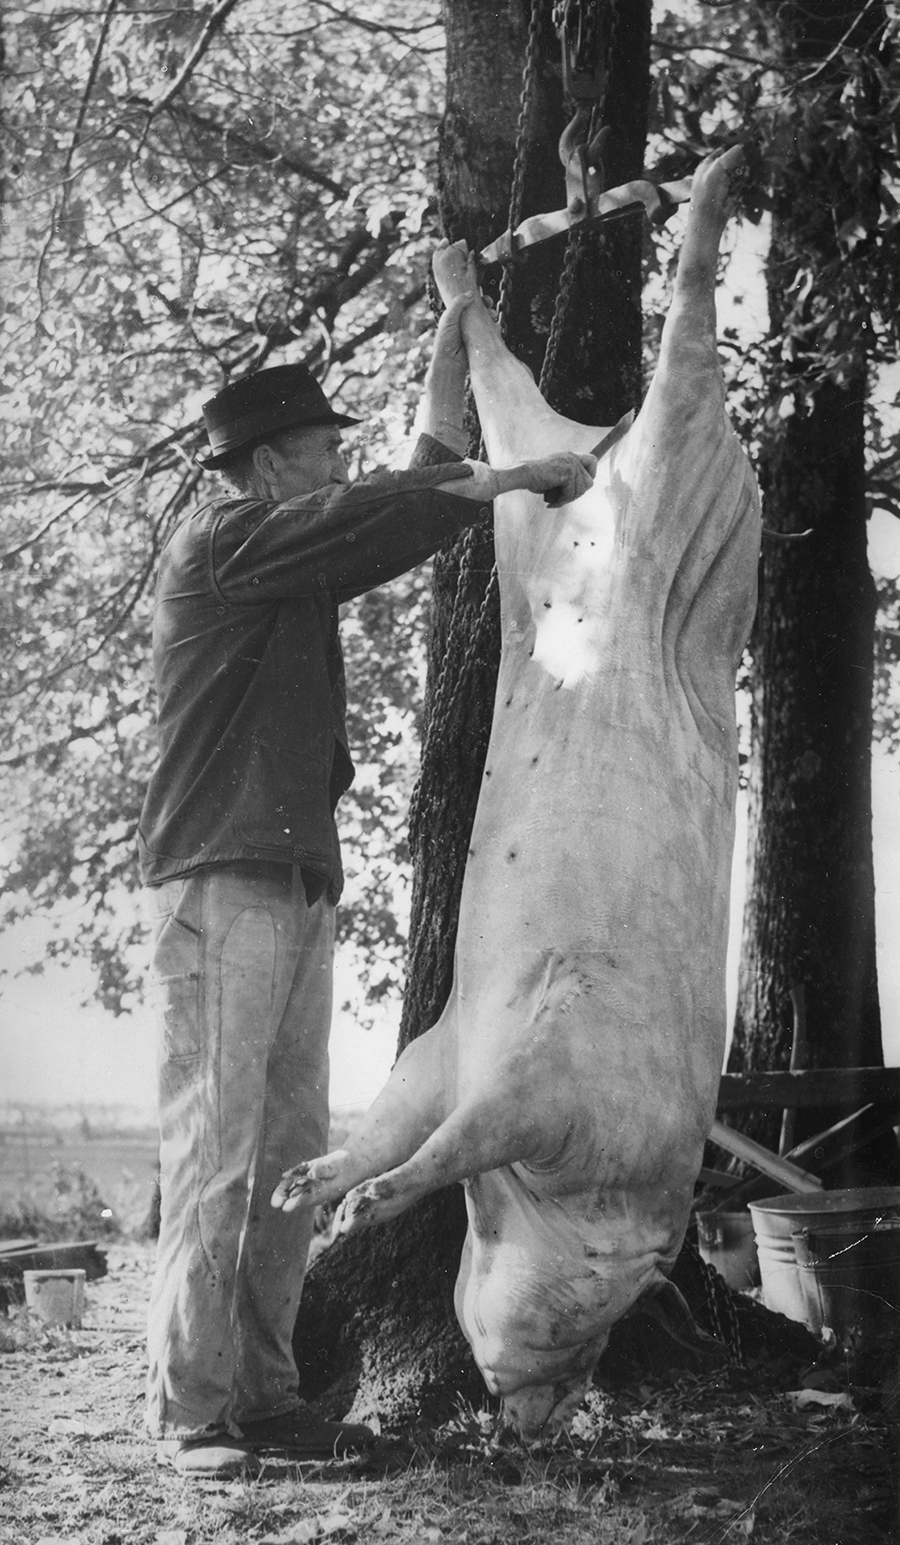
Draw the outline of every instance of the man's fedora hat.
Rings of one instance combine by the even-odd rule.
[[[288,428],[331,424],[346,427],[362,421],[334,411],[319,384],[303,364],[287,364],[261,371],[229,384],[203,405],[203,414],[212,453],[196,457],[197,463],[205,470],[213,470],[228,463],[238,450],[247,450],[265,441],[266,436]]]

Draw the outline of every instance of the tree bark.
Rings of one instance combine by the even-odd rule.
[[[462,1192],[455,1186],[373,1232],[342,1238],[318,1259],[308,1276],[294,1343],[303,1393],[330,1414],[435,1422],[449,1415],[460,1398],[484,1403],[488,1397],[454,1315],[452,1295],[466,1224]],[[493,563],[492,534],[487,526],[438,555],[435,565],[421,796],[414,825],[414,877],[408,982],[401,1027],[401,1048],[436,1022],[450,993],[460,892],[491,722],[499,648],[496,605],[487,586]],[[513,0],[499,16],[492,0],[447,0],[448,96],[440,149],[440,191],[445,231],[479,248],[506,228],[516,155],[521,67],[529,44],[527,0]],[[573,305],[562,325],[557,369],[545,391],[558,410],[589,423],[612,424],[641,397],[641,223],[635,218],[577,238]],[[609,185],[637,176],[642,168],[649,89],[650,0],[616,0],[606,111],[614,126],[606,168]],[[563,205],[564,191],[556,144],[566,121],[550,0],[542,0],[536,37],[534,95],[524,121],[524,184],[518,219]],[[672,1274],[700,1328],[756,1356],[764,1346],[808,1360],[815,1348],[807,1332],[730,1293],[687,1245]],[[566,250],[558,241],[533,249],[514,270],[503,310],[507,341],[539,378]],[[698,1364],[694,1326],[686,1325],[681,1343],[640,1314],[615,1327],[599,1375],[613,1379]]]
[[[436,711],[442,719],[430,748],[433,764],[422,769],[430,798],[420,819],[414,869],[409,966],[399,1048],[433,1025],[449,996],[460,891],[492,719],[499,646],[496,596],[481,616],[494,559],[492,530],[486,525],[439,554],[435,560],[426,711],[426,738]],[[455,0],[447,6],[448,68],[447,107],[440,141],[439,186],[444,233],[478,250],[507,227],[515,166],[523,66],[528,46],[529,8],[525,0],[508,6],[500,33],[492,0]],[[641,397],[641,219],[637,216],[576,237],[574,291],[560,330],[558,364],[545,392],[559,411],[588,423],[613,423]],[[605,162],[610,185],[641,174],[649,90],[649,4],[641,3],[617,7],[604,118],[616,123]],[[563,105],[558,42],[550,24],[550,0],[542,6],[531,103],[522,127],[523,194],[518,219],[565,205],[565,191],[557,142],[569,116]],[[566,256],[563,238],[533,247],[513,270],[503,320],[507,344],[539,379]],[[499,299],[499,269],[486,273],[485,289]],[[477,422],[472,423],[472,451],[478,448]],[[436,700],[441,679],[450,701]]]
[[[343,1412],[352,1398],[354,1418],[437,1419],[450,1413],[459,1397],[482,1400],[487,1396],[453,1312],[452,1293],[466,1224],[462,1193],[454,1187],[372,1233],[338,1240],[309,1271],[294,1343],[304,1395]],[[408,981],[401,1026],[400,1048],[435,1023],[450,993],[460,892],[491,723],[499,650],[497,598],[485,600],[493,563],[493,533],[486,525],[439,554],[435,560],[421,803],[416,828]],[[530,7],[526,0],[513,0],[501,10],[492,0],[446,0],[448,84],[439,155],[439,190],[445,234],[479,249],[506,229],[518,146],[523,158],[522,201],[516,220],[565,205],[564,175],[556,147],[567,120],[551,0],[541,0],[533,36],[534,74],[531,100],[519,135],[520,96],[529,36]],[[558,367],[546,393],[560,411],[587,422],[614,424],[626,409],[639,406],[641,386],[641,220],[634,216],[578,238],[572,303],[559,336]],[[610,185],[641,174],[649,92],[650,0],[615,0],[605,117],[614,124],[605,166]],[[564,238],[531,249],[511,277],[503,316],[508,344],[539,377],[567,248]],[[498,295],[500,272],[486,273],[485,290]]]
[[[789,298],[813,260],[820,270],[839,259],[836,230],[848,213],[838,202],[852,194],[835,183],[834,166],[800,135],[779,173],[767,278],[773,347],[767,393],[771,408],[760,464],[765,526],[778,532],[812,531],[802,541],[763,540],[760,603],[751,645],[752,743],[750,770],[750,847],[737,1011],[728,1071],[785,1068],[790,1064],[796,1010],[805,1011],[808,1029],[807,1066],[881,1065],[882,1053],[875,955],[874,881],[871,822],[871,758],[875,596],[866,550],[864,410],[866,398],[865,328],[848,371],[824,379],[810,398],[803,388],[830,319],[821,307],[811,313],[815,331],[793,341],[793,359],[784,346],[797,319]],[[840,57],[833,50],[863,9],[833,0],[779,8],[780,39],[785,61],[824,64],[824,83],[833,84]],[[848,1184],[896,1172],[896,1145],[886,1141],[829,1182]],[[767,1146],[778,1147],[781,1112],[754,1112],[739,1124]],[[794,1142],[822,1129],[842,1113],[823,1110],[797,1113]]]

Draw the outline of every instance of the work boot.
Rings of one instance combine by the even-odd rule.
[[[261,1468],[260,1461],[240,1441],[222,1434],[184,1440],[176,1439],[158,1441],[156,1449],[156,1458],[159,1465],[172,1467],[179,1474],[188,1478],[229,1480],[251,1478],[259,1474]]]
[[[376,1440],[373,1431],[364,1425],[329,1421],[315,1415],[307,1409],[301,1409],[253,1421],[240,1421],[241,1442],[254,1453],[278,1453],[294,1458],[307,1459],[340,1457],[369,1448]]]

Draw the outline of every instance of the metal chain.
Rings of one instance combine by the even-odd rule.
[[[478,537],[478,525],[469,526],[460,544],[460,560],[443,658],[431,706],[421,755],[419,776],[412,792],[409,816],[409,840],[412,853],[417,853],[424,802],[431,797],[435,778],[435,748],[445,737],[452,698],[468,679],[476,661],[485,624],[499,590],[497,564],[494,564],[463,654],[456,670],[465,604]],[[526,164],[526,133],[536,72],[543,0],[532,0],[517,124],[515,157],[509,207],[508,229],[513,233],[520,220]],[[546,397],[555,366],[562,333],[575,285],[584,230],[570,232],[538,389]],[[504,264],[497,304],[497,320],[502,336],[506,336],[514,261]],[[614,39],[616,8],[613,0],[610,45]],[[603,101],[597,103],[592,119],[601,117]]]
[[[570,229],[563,268],[556,297],[555,306],[540,376],[539,388],[547,400],[570,301],[575,289],[578,264],[583,251],[586,228],[577,226]],[[618,14],[616,0],[609,0],[610,17],[607,45],[607,61],[611,65],[616,38]],[[591,113],[587,135],[588,141],[601,124],[605,102],[605,92],[595,103]],[[593,43],[598,43],[603,29],[594,29],[592,25],[589,30]],[[604,75],[604,83],[608,75],[608,70]],[[558,6],[558,14],[564,9]]]
[[[578,264],[583,247],[583,240],[586,230],[573,228],[569,233],[564,263],[557,292],[553,317],[541,369],[539,389],[543,396],[549,400],[549,388],[555,366],[565,320],[575,286]]]
[[[516,134],[516,145],[507,230],[512,234],[520,222],[526,164],[526,132],[535,78],[542,8],[542,0],[532,0]],[[514,264],[511,260],[503,265],[497,305],[497,317],[501,332],[505,337],[504,324],[508,311]]]
[[[732,1293],[716,1269],[702,1258],[698,1248],[690,1241],[685,1241],[684,1248],[693,1258],[701,1274],[710,1321],[713,1333],[720,1342],[728,1348],[735,1363],[742,1364],[742,1341],[739,1322]]]
[[[494,565],[461,661],[454,671],[459,651],[466,592],[468,588],[478,537],[478,524],[468,527],[460,544],[460,560],[444,654],[433,699],[421,755],[419,776],[412,792],[409,816],[409,842],[413,854],[417,851],[423,807],[434,782],[435,748],[443,739],[448,722],[452,683],[454,695],[467,680],[476,658],[483,628],[498,587],[497,569]],[[532,0],[517,124],[515,156],[509,206],[509,229],[513,231],[520,221],[526,164],[526,132],[534,86],[543,0]],[[508,315],[512,264],[505,264],[502,274],[497,306],[497,321],[503,336]]]

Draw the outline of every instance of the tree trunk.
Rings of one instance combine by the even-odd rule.
[[[308,1274],[294,1345],[304,1394],[324,1398],[323,1409],[346,1410],[352,1398],[355,1418],[377,1413],[394,1421],[447,1416],[460,1396],[485,1398],[483,1386],[453,1313],[452,1294],[466,1222],[462,1194],[455,1186],[373,1233],[339,1240]],[[462,878],[490,729],[499,649],[496,596],[484,603],[493,564],[492,532],[483,526],[435,559],[426,725],[420,802],[415,828],[414,876],[408,981],[401,1028],[401,1048],[436,1022],[449,994]],[[464,236],[477,251],[507,227],[516,159],[522,77],[529,39],[528,0],[513,0],[502,10],[491,0],[446,0],[448,86],[440,146],[439,187],[445,233],[454,240]],[[561,329],[557,369],[546,390],[557,409],[586,422],[613,423],[640,399],[642,222],[635,216],[577,238],[573,302]],[[523,189],[517,220],[565,205],[564,179],[556,145],[565,123],[558,41],[551,23],[552,0],[541,0],[532,37],[534,85],[522,131]],[[649,88],[650,0],[616,0],[605,116],[614,124],[605,172],[610,185],[638,175],[642,167]],[[560,238],[533,249],[513,269],[502,311],[507,342],[539,377],[567,248]],[[487,293],[498,294],[499,269],[485,276]]]
[[[790,1066],[795,1015],[805,1013],[808,1030],[806,1065],[852,1067],[883,1062],[876,973],[870,773],[875,597],[866,551],[864,408],[866,397],[865,337],[859,338],[852,365],[806,394],[814,346],[825,348],[830,311],[809,309],[816,333],[798,338],[792,296],[813,262],[820,272],[840,259],[835,232],[849,211],[839,205],[853,193],[835,182],[834,163],[800,131],[790,160],[780,165],[768,275],[771,333],[783,346],[772,350],[768,396],[772,408],[760,463],[765,527],[780,532],[813,532],[795,543],[764,539],[759,608],[752,642],[752,748],[750,774],[750,858],[735,1029],[729,1071]],[[862,8],[833,0],[779,8],[784,59],[806,63],[830,59],[823,84],[832,85],[840,56],[831,53]],[[887,1142],[833,1177],[830,1185],[887,1177],[896,1161],[896,1143]],[[778,1147],[781,1112],[764,1110],[739,1123],[767,1146]],[[847,1111],[798,1112],[794,1142],[820,1130]]]
[[[499,650],[497,597],[482,611],[494,559],[492,531],[485,525],[436,556],[425,719],[429,732],[438,716],[422,775],[428,805],[420,811],[414,869],[409,971],[400,1036],[400,1049],[437,1020],[450,993],[459,896],[491,724]],[[489,0],[455,0],[447,8],[448,92],[438,165],[444,233],[479,250],[506,227],[515,164],[522,68],[528,45],[528,6],[523,0],[508,9],[498,38],[496,8]],[[613,423],[641,397],[641,219],[636,216],[575,237],[574,291],[560,331],[557,365],[544,393],[559,411],[585,422]],[[649,3],[629,5],[614,30],[605,115],[616,123],[605,162],[610,185],[638,176],[642,168],[649,86]],[[523,128],[524,188],[518,219],[564,205],[566,196],[557,143],[568,118],[563,106],[558,42],[549,22],[552,5],[546,0],[539,34],[533,94]],[[564,239],[535,246],[512,271],[502,317],[507,345],[539,378],[566,255]],[[499,268],[486,273],[485,289],[499,299]],[[477,425],[473,424],[472,450],[478,452]]]

